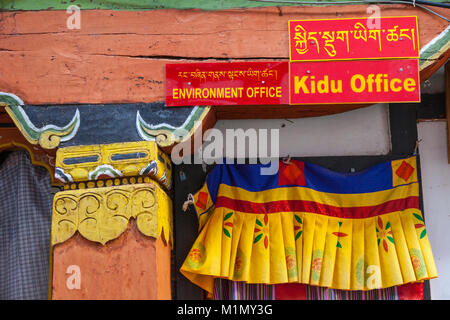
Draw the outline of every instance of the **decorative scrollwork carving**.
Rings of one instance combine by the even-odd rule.
[[[135,214],[136,219],[139,230],[145,235],[155,237],[158,233],[158,208],[156,199],[153,191],[147,190],[138,190],[132,194],[132,210]]]
[[[77,230],[86,239],[103,244],[118,237],[126,230],[128,222],[131,217],[135,218],[139,229],[144,235],[158,238],[163,230],[166,243],[172,236],[172,224],[171,201],[160,187],[152,183],[143,183],[141,184],[116,186],[91,189],[68,190],[56,193],[53,204],[52,239],[52,245],[68,240]]]
[[[121,215],[127,218],[127,219],[131,216],[129,210],[127,210],[129,202],[129,192],[122,190],[114,189],[106,194],[106,207],[112,215]]]
[[[55,196],[53,207],[52,238],[56,243],[65,241],[74,235],[77,229],[78,223],[78,203],[76,197],[69,195],[64,195],[57,198]]]
[[[178,127],[175,127],[166,123],[161,123],[154,125],[146,122],[142,117],[138,110],[136,114],[136,128],[141,138],[146,141],[155,141],[161,147],[168,147],[189,138],[192,135],[209,112],[211,107],[201,107],[197,106],[192,109],[191,113],[182,125]]]
[[[78,108],[76,111],[71,121],[66,125],[62,127],[51,124],[46,125],[38,129],[31,121],[23,108],[23,101],[16,96],[11,94],[0,92],[0,104],[6,105],[5,109],[17,127],[30,144],[38,144],[45,149],[54,149],[62,142],[71,140],[77,133],[80,125],[80,114]]]

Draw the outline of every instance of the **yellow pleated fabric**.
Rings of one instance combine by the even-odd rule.
[[[346,290],[368,290],[393,286],[438,277],[427,236],[420,237],[425,227],[415,228],[420,224],[422,216],[418,210],[408,210],[404,212],[395,212],[377,217],[361,219],[344,219],[317,214],[284,212],[265,215],[231,212],[225,208],[218,208],[208,221],[192,248],[181,270],[186,277],[207,291],[212,292],[214,278],[218,277],[236,281],[271,284],[294,282]]]
[[[389,287],[438,277],[424,223],[423,217],[419,209],[412,208],[375,215],[365,218],[344,218],[330,215],[299,211],[262,213],[250,213],[231,209],[225,205],[214,207],[206,189],[202,188],[194,197],[198,211],[207,208],[199,218],[200,224],[200,232],[180,271],[190,280],[212,294],[214,278],[221,278],[255,284],[299,283],[345,290],[369,290]],[[240,201],[246,199],[258,204],[279,199],[301,198],[319,203],[330,195],[298,187],[296,193],[288,188],[253,193],[239,188],[221,185],[218,195],[231,197]],[[358,205],[358,199],[364,199],[365,205],[378,205],[387,199],[402,199],[409,196],[418,197],[418,182],[388,190],[389,194],[377,193],[372,196],[349,194],[331,196],[336,205],[352,207]]]

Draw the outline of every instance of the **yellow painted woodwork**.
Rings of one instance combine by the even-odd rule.
[[[131,142],[100,145],[78,146],[62,148],[58,149],[56,155],[56,166],[65,178],[61,181],[72,182],[95,180],[106,178],[117,178],[135,176],[150,176],[168,189],[171,189],[172,169],[169,157],[160,150],[155,141],[142,141],[140,142]]]
[[[118,237],[126,230],[128,222],[131,217],[135,218],[139,229],[144,235],[157,238],[162,234],[166,243],[173,242],[172,202],[165,192],[156,184],[151,182],[142,184],[116,186],[91,189],[65,190],[56,194],[53,201],[52,214],[52,245],[66,241],[74,235],[77,230],[86,239],[103,244]]]

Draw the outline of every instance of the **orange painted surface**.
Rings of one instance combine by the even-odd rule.
[[[157,279],[157,298],[160,300],[171,300],[171,275],[170,270],[171,266],[170,264],[171,254],[170,247],[165,244],[161,237],[155,241],[157,259],[156,260],[156,272],[158,276]]]
[[[170,270],[170,248],[164,245],[161,240],[157,240],[143,235],[139,232],[133,219],[129,223],[128,228],[120,237],[108,243],[104,246],[89,241],[81,237],[78,233],[66,242],[53,247],[52,300],[64,300],[69,299],[82,300],[86,299],[95,300],[111,299],[118,300],[129,299],[138,300],[171,299]],[[79,278],[75,278],[78,274],[75,268],[79,268]]]
[[[194,58],[212,62],[225,58],[238,61],[244,59],[261,59],[271,60],[288,58],[288,19],[304,19],[366,17],[366,6],[295,7],[240,9],[217,11],[183,10],[127,11],[90,10],[81,12],[81,30],[70,30],[66,28],[66,11],[0,12],[1,25],[0,30],[0,91],[10,92],[19,96],[28,104],[108,103],[131,102],[148,102],[165,100],[164,84],[165,80],[164,67],[166,63],[185,63]],[[445,21],[418,8],[402,5],[380,5],[382,16],[394,16],[417,15],[419,21],[421,47],[448,27]],[[438,12],[445,15],[445,8],[433,8]]]

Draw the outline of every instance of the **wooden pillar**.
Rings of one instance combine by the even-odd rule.
[[[56,300],[65,299],[171,299],[170,255],[172,243],[172,203],[166,191],[171,184],[171,165],[168,157],[159,150],[154,142],[139,142],[96,146],[83,146],[58,149],[56,161],[56,177],[61,181],[66,182],[65,190],[56,194],[53,202],[52,225],[52,273],[51,298]]]

